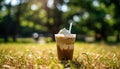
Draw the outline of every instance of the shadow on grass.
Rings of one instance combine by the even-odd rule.
[[[86,62],[88,65],[85,65],[83,60],[79,60],[79,58],[80,56],[75,57],[73,60],[65,60],[61,61],[60,60],[61,64],[63,64],[64,68],[67,69],[78,69],[83,68],[81,69],[92,68],[88,66],[89,64],[90,66],[90,61],[89,63],[90,60],[87,54],[85,53],[80,54],[82,55],[86,58],[87,62]]]
[[[80,69],[80,68],[83,63],[75,60],[67,60],[65,61],[61,61],[61,63],[64,67],[64,69]]]

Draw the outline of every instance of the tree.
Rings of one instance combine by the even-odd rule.
[[[4,28],[3,26],[3,28],[4,40],[6,43],[8,41],[8,37],[10,30],[9,32],[10,25],[12,21],[11,12],[11,3],[10,1],[8,5],[6,5],[7,9],[7,11],[8,11],[6,16],[4,16],[1,23],[3,23]]]
[[[108,0],[110,1],[106,0],[102,0],[101,2],[102,2],[108,7],[112,5],[114,8],[114,12],[113,10],[114,14],[113,16],[114,22],[114,26],[113,24],[114,31],[117,31],[116,38],[117,36],[117,42],[120,42],[120,26],[119,28],[120,24],[120,13],[119,15],[120,9],[119,10],[120,5],[120,3],[119,5],[120,1],[118,0]]]
[[[21,11],[23,11],[24,10],[25,12],[25,6],[29,3],[29,2],[21,0],[17,0],[17,1],[16,5],[12,5],[12,0],[10,0],[8,4],[4,2],[6,1],[4,0],[2,0],[1,3],[2,3],[1,8],[6,7],[6,11],[4,11],[8,13],[6,15],[2,17],[2,21],[1,24],[3,27],[2,26],[3,32],[1,29],[1,32],[4,36],[4,41],[7,42],[8,42],[8,38],[11,34],[13,37],[13,41],[16,41],[16,37],[18,33],[18,29],[20,24],[20,17],[25,13]]]
[[[6,42],[9,35],[10,36],[12,35],[14,41],[16,41],[16,35],[19,34],[25,35],[27,36],[33,33],[34,32],[45,33],[49,33],[54,34],[58,32],[61,28],[66,27],[66,28],[68,27],[68,23],[73,22],[74,22],[72,30],[73,33],[88,35],[91,35],[96,37],[96,40],[107,40],[107,36],[112,35],[116,35],[113,33],[118,32],[116,33],[117,39],[117,41],[120,41],[120,29],[119,24],[120,26],[119,14],[120,10],[119,9],[120,5],[118,4],[120,3],[119,0],[114,1],[112,0],[16,0],[18,1],[17,5],[12,5],[11,2],[14,0],[10,0],[10,3],[8,4],[6,4],[4,0],[1,0],[0,3],[0,8],[4,7],[5,6],[7,10],[4,11],[9,12],[6,14],[7,15],[1,16],[1,20],[0,27],[1,29],[5,29],[4,31],[2,30],[1,31],[1,33],[6,36],[4,38]],[[4,32],[5,30],[7,32]]]
[[[71,7],[75,7],[73,8],[77,11],[73,12],[76,13],[72,16],[74,17],[74,15],[75,15],[79,16],[80,20],[80,21],[75,24],[80,26],[77,28],[79,29],[83,29],[80,31],[83,31],[87,34],[88,32],[93,31],[95,32],[95,36],[97,40],[100,39],[98,40],[104,39],[102,40],[107,40],[107,36],[110,35],[111,31],[112,33],[113,31],[112,32],[113,28],[114,23],[115,25],[113,17],[114,11],[111,10],[114,10],[113,6],[111,6],[112,4],[108,7],[107,6],[106,7],[107,3],[103,3],[103,1],[99,0],[72,0],[67,4]],[[87,16],[87,18],[85,18],[86,14],[86,12],[88,13]],[[87,31],[84,31],[85,29]],[[105,0],[107,1],[109,0]]]

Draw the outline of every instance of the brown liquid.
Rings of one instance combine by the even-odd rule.
[[[72,60],[73,56],[73,50],[75,49],[62,49],[58,46],[57,45],[58,58],[60,60]]]
[[[71,38],[63,37],[56,37],[57,47],[58,59],[61,60],[72,60],[73,57],[74,45],[75,38]],[[68,48],[71,46],[72,46],[72,48]],[[66,47],[66,48],[65,49],[65,47]]]

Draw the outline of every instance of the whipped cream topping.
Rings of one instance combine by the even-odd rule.
[[[68,33],[70,32],[66,29],[65,28],[61,29],[58,33],[59,34],[70,34],[72,33]]]
[[[77,36],[75,34],[71,34],[67,29],[64,28],[60,30],[56,36],[67,37],[71,38],[75,38]]]

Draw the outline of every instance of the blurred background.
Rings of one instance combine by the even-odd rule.
[[[91,42],[102,41],[113,43],[117,43],[120,42],[120,0],[0,0],[0,43],[7,42],[33,42],[29,40],[35,40],[35,42],[45,43],[49,42],[54,41],[54,34],[58,33],[59,30],[65,27],[66,28],[68,29],[71,22],[73,23],[72,32],[73,33],[77,34],[77,36],[76,40],[79,41]]]

